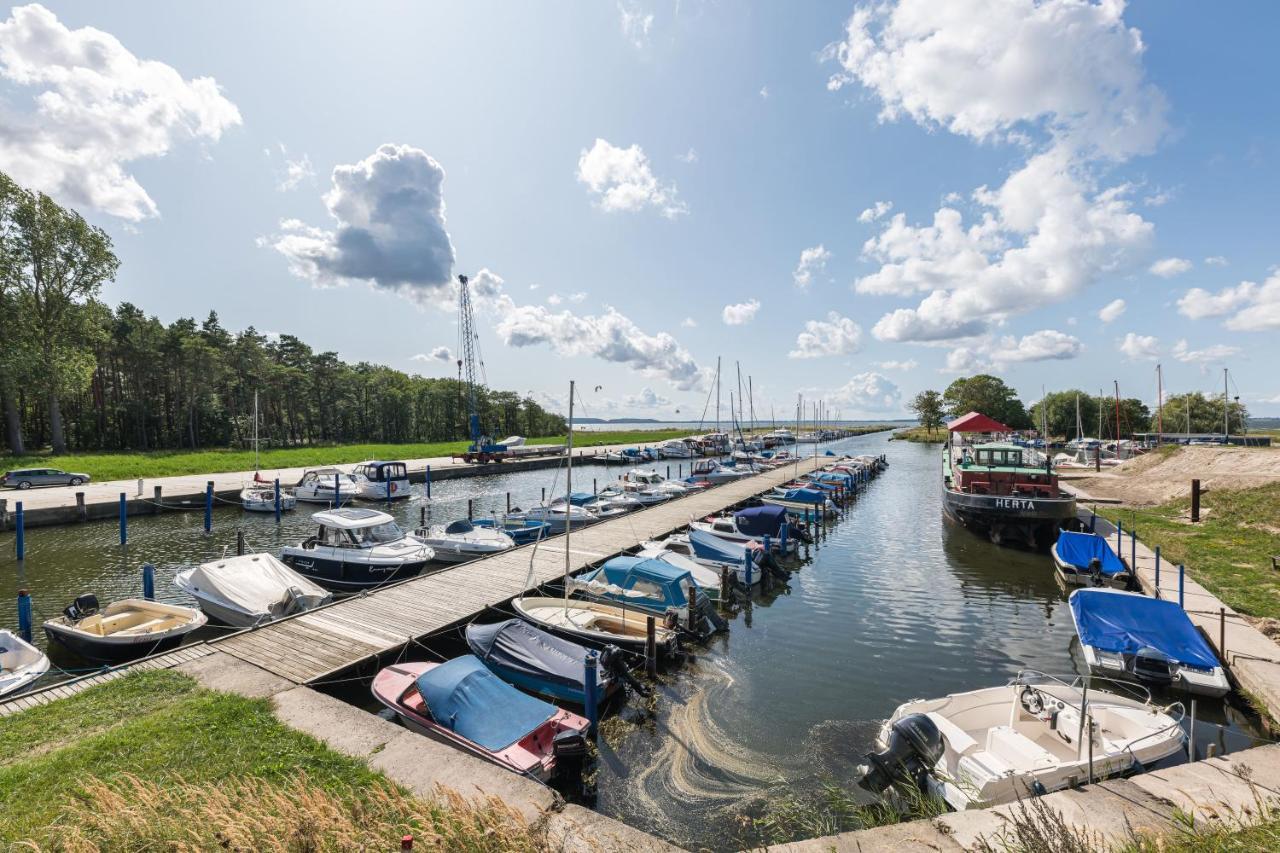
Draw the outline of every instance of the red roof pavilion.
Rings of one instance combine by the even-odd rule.
[[[983,414],[971,411],[949,423],[947,427],[950,432],[984,433],[1007,433],[1012,431],[1009,427]]]

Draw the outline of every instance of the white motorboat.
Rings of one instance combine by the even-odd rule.
[[[294,571],[270,554],[255,553],[231,557],[197,566],[178,573],[174,581],[175,586],[195,598],[204,612],[221,623],[236,627],[253,627],[320,606],[332,600],[329,592]]]
[[[675,496],[681,496],[689,493],[692,489],[690,484],[674,480],[669,480],[655,470],[632,469],[620,478],[624,482]]]
[[[274,486],[264,486],[259,484],[246,487],[241,491],[240,498],[242,507],[245,511],[271,513],[275,512],[275,493]],[[294,495],[283,488],[280,492],[280,511],[289,511],[296,508],[297,501]]]
[[[538,504],[526,510],[514,509],[505,515],[508,520],[519,520],[545,523],[549,525],[547,533],[553,535],[565,532],[567,523],[571,523],[574,529],[596,523],[602,519],[580,506],[561,503],[549,505]]]
[[[294,488],[295,497],[299,502],[339,505],[347,503],[358,496],[358,486],[351,476],[331,467],[307,470]]]
[[[672,440],[662,444],[659,449],[663,458],[673,458],[680,459],[691,458],[696,455],[692,447],[684,440]]]
[[[712,484],[717,484],[734,481],[756,472],[748,471],[740,471],[723,466],[717,461],[713,459],[702,459],[693,464],[691,474],[687,479],[692,482],[706,482]]]
[[[604,490],[579,505],[589,511],[600,521],[607,520],[623,515],[641,508],[642,504],[635,497],[625,494]]]
[[[635,652],[644,652],[647,635],[647,618],[655,614],[635,607],[629,608],[609,602],[543,597],[526,597],[512,599],[512,607],[521,617],[553,633],[595,646],[613,645]],[[656,642],[660,653],[675,650],[677,633],[666,627],[660,617],[656,629]]]
[[[352,478],[355,483],[357,493],[360,498],[372,501],[385,501],[409,498],[413,495],[408,477],[407,465],[403,462],[369,461],[355,466],[352,471]]]
[[[49,640],[60,644],[82,657],[95,662],[117,663],[159,653],[176,647],[188,634],[208,623],[205,614],[196,609],[141,599],[125,599],[111,603],[100,610],[97,596],[86,594],[80,596],[57,617],[43,622],[43,628]]]
[[[607,487],[601,494],[616,498],[626,498],[636,503],[640,507],[650,506],[667,502],[673,497],[674,493],[623,480],[619,480]]]
[[[317,533],[297,545],[284,548],[281,557],[289,567],[326,588],[338,591],[355,591],[379,586],[418,575],[435,556],[429,546],[407,536],[389,514],[366,508],[341,508],[314,513],[311,518],[318,526]]]
[[[34,646],[8,630],[0,629],[0,697],[14,694],[26,688],[47,672],[51,666],[47,656]]]
[[[486,526],[476,526],[463,518],[446,525],[437,525],[415,530],[410,536],[431,547],[435,554],[435,561],[455,563],[492,555],[515,547],[515,539],[501,530]]]
[[[1023,672],[1011,684],[901,704],[882,728],[877,744],[881,752],[870,756],[863,785],[874,790],[899,771],[892,765],[922,764],[930,791],[958,810],[999,805],[1093,780],[1101,780],[1145,768],[1184,749],[1181,702],[1162,708],[1153,705],[1146,691],[1132,686],[1137,699],[1033,672]],[[915,744],[931,743],[924,755]]]
[[[781,549],[784,525],[788,540],[786,546],[788,554],[796,549],[798,540],[808,539],[803,527],[791,524],[787,519],[787,508],[764,505],[740,510],[732,515],[712,516],[702,520],[691,520],[688,527],[692,531],[700,531],[725,540],[742,544],[755,542],[763,545],[765,538],[769,537],[771,549]]]
[[[710,571],[718,581],[721,569],[728,568],[735,573],[740,583],[747,583],[744,561],[744,553],[749,547],[753,552],[753,559],[758,565],[759,559],[755,555],[762,550],[759,546],[736,543],[697,531],[692,531],[688,534],[673,534],[661,540],[649,540],[641,543],[641,554],[663,559],[664,554],[679,557],[681,566],[693,571],[689,564],[697,565],[704,571]],[[759,584],[762,572],[758,566],[751,572],[751,585]],[[694,575],[702,586],[701,575]]]

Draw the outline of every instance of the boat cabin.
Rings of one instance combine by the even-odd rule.
[[[999,442],[960,447],[952,468],[952,487],[964,493],[1031,498],[1059,498],[1059,489],[1056,475],[1042,467],[1030,465],[1025,456],[1026,449],[1010,443]]]
[[[336,468],[324,468],[307,470],[297,484],[298,487],[308,487],[320,491],[328,490],[332,491],[335,487],[335,483],[349,485],[351,481],[350,475],[345,474]]]
[[[407,465],[402,462],[371,461],[357,466],[353,469],[353,476],[362,476],[369,481],[379,483],[403,481],[408,479]]]
[[[626,605],[660,612],[687,607],[695,585],[691,574],[660,560],[640,557],[624,556],[613,558],[600,567],[581,576],[574,581],[575,588],[597,596],[601,596]]]
[[[390,514],[366,508],[344,508],[315,513],[311,519],[318,524],[317,534],[308,542],[315,545],[339,548],[367,549],[405,539],[404,533]]]

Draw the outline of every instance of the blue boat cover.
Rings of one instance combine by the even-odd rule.
[[[578,644],[543,631],[520,619],[513,618],[500,623],[484,625],[468,625],[465,632],[466,642],[473,653],[488,665],[500,667],[543,682],[584,691],[585,659],[590,650]],[[609,676],[602,666],[598,671],[598,681],[602,689],[608,684]]]
[[[753,536],[778,536],[782,524],[786,523],[787,511],[785,507],[767,505],[747,508],[739,511],[734,515],[740,532]]]
[[[558,711],[554,706],[523,693],[499,679],[475,655],[464,655],[433,668],[417,678],[415,683],[433,718],[439,724],[490,751],[498,751],[516,742],[534,730]]]
[[[1209,669],[1219,666],[1218,659],[1182,609],[1173,601],[1146,597],[1140,594],[1105,590],[1081,589],[1071,593],[1070,604],[1081,642],[1107,652],[1132,654],[1147,646],[1156,649],[1178,663]]]
[[[638,588],[649,592],[642,598],[665,607],[681,607],[687,605],[684,582],[691,586],[695,583],[690,574],[663,561],[651,558],[628,556],[620,556],[608,560],[599,568],[582,576],[583,581],[600,581],[617,586],[626,591]],[[637,599],[627,596],[626,601],[634,601]]]
[[[799,488],[787,490],[782,498],[789,501],[816,504],[824,504],[827,498],[822,492],[812,489]]]
[[[1062,531],[1059,535],[1056,545],[1057,552],[1060,559],[1082,571],[1087,571],[1092,559],[1097,558],[1101,561],[1101,571],[1104,576],[1111,576],[1128,571],[1117,554],[1112,550],[1104,537],[1093,533]]]
[[[575,506],[580,506],[593,500],[597,496],[591,493],[579,492],[574,492],[569,495],[569,502]]]
[[[811,475],[810,479],[818,482],[835,483],[851,484],[853,480],[853,476],[845,472],[830,471],[832,472],[822,472]]]
[[[742,565],[744,552],[747,550],[745,545],[727,540],[701,530],[690,528],[688,535],[689,541],[696,557],[706,560],[710,560],[737,565]]]

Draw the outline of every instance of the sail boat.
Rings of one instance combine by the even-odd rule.
[[[253,483],[241,490],[240,499],[242,507],[245,511],[270,513],[276,510],[276,487],[262,478],[259,472],[260,453],[258,393],[255,389],[254,400],[253,431],[253,440],[255,455],[255,473]],[[296,506],[296,497],[290,492],[281,490],[279,494],[279,507],[281,511],[293,510]]]
[[[571,574],[572,552],[570,548],[572,525],[568,516],[565,521],[564,540],[565,551],[564,572],[564,592],[562,597],[522,597],[512,600],[512,607],[519,616],[545,630],[590,646],[601,648],[611,645],[643,654],[647,639],[647,619],[653,613],[619,604],[569,598],[573,582]],[[575,382],[570,380],[566,477],[566,495],[572,494],[572,449]],[[664,625],[657,625],[655,639],[660,652],[669,653],[675,649],[677,637],[675,630]]]

